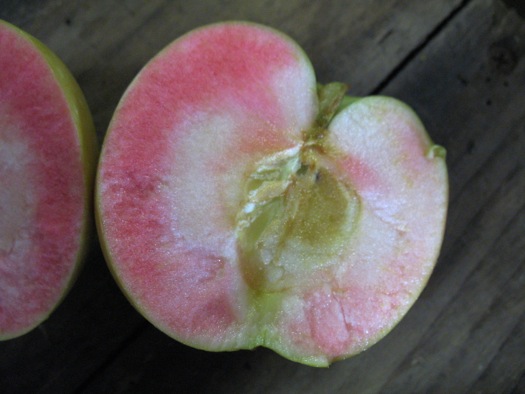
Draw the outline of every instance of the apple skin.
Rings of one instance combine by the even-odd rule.
[[[34,37],[5,21],[0,20],[0,102],[0,142],[0,175],[5,188],[0,191],[2,218],[7,218],[1,225],[0,271],[0,340],[15,338],[30,331],[46,320],[63,299],[77,278],[94,230],[92,202],[93,187],[99,148],[92,119],[82,91],[66,66],[52,51]]]
[[[388,97],[352,98],[340,94],[346,90],[341,84],[317,85],[312,65],[300,47],[290,38],[270,28],[247,22],[226,22],[198,28],[173,42],[146,65],[129,87],[118,105],[106,135],[98,168],[95,199],[98,232],[110,271],[131,303],[155,326],[178,341],[200,349],[219,352],[267,346],[290,360],[314,366],[325,366],[363,351],[384,336],[405,315],[423,289],[436,262],[443,237],[448,199],[448,185],[444,149],[433,144],[416,114],[403,103]]]

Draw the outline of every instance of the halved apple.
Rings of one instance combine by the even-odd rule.
[[[178,39],[147,64],[127,90],[114,115],[103,145],[97,181],[96,209],[99,234],[110,269],[133,305],[160,330],[193,347],[214,351],[268,347],[290,359],[319,367],[365,350],[394,327],[420,294],[435,264],[442,240],[447,206],[447,178],[444,149],[432,143],[416,114],[398,100],[384,97],[347,98],[345,84],[317,85],[312,66],[303,51],[290,38],[269,28],[250,23],[228,22],[199,28]]]
[[[9,23],[0,20],[0,339],[8,339],[24,334],[45,320],[58,304],[74,281],[85,251],[92,220],[92,192],[98,148],[91,116],[81,90],[64,64],[43,44]]]

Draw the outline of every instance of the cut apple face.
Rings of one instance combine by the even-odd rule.
[[[198,28],[172,43],[142,70],[125,93],[113,117],[104,142],[98,173],[96,199],[98,229],[110,270],[133,305],[158,328],[174,338],[193,347],[214,351],[269,347],[290,360],[321,367],[365,350],[392,329],[415,301],[427,281],[437,259],[443,235],[447,204],[447,175],[444,149],[432,143],[416,114],[400,101],[385,97],[349,98],[342,83],[318,85],[310,62],[298,45],[281,33],[252,23],[230,22]]]
[[[91,219],[92,189],[97,158],[96,136],[90,114],[80,89],[64,64],[41,43],[7,22],[0,22],[0,340],[10,339],[26,333],[44,321],[63,298],[75,279],[86,248]]]

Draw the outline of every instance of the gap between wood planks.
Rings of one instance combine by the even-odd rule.
[[[414,60],[419,54],[449,23],[453,19],[474,0],[464,0],[449,13],[422,41],[422,42],[406,55],[405,57],[375,88],[371,90],[370,95],[379,95],[389,84],[393,80],[402,72],[404,68]]]

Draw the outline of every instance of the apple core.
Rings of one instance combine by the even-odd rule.
[[[282,291],[298,286],[306,285],[314,270],[326,264],[335,262],[334,258],[344,254],[346,241],[355,226],[359,211],[359,198],[349,183],[345,184],[336,174],[337,166],[330,158],[330,154],[335,155],[335,149],[322,144],[329,132],[328,125],[338,108],[346,90],[346,85],[334,83],[326,86],[319,85],[320,109],[313,127],[302,132],[304,140],[302,144],[266,157],[255,165],[256,169],[248,176],[245,188],[245,203],[237,218],[237,236],[241,262],[246,281],[255,290],[269,292]]]

